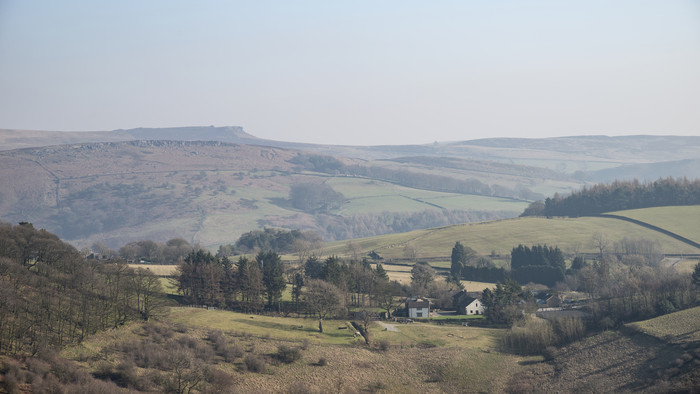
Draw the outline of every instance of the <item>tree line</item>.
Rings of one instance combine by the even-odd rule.
[[[317,232],[327,241],[359,238],[385,234],[402,232],[469,222],[495,220],[512,217],[513,213],[509,211],[483,211],[440,209],[428,209],[418,212],[390,212],[386,211],[378,213],[343,216],[327,214],[320,214],[314,215],[314,222],[306,228]],[[300,225],[294,218],[290,218],[269,218],[261,223],[266,226],[289,227]]]
[[[650,182],[628,181],[615,181],[609,184],[597,184],[591,187],[586,187],[567,196],[561,196],[557,194],[550,198],[532,203],[520,216],[564,216],[575,217],[598,214],[623,210],[662,206],[687,205],[695,205],[700,204],[700,179],[690,180],[686,178],[676,179],[669,177]]]
[[[218,254],[229,256],[236,254],[243,254],[254,253],[261,250],[272,250],[285,254],[297,253],[305,249],[314,249],[320,246],[323,241],[320,235],[313,231],[288,230],[269,228],[265,228],[262,230],[255,230],[242,234],[234,244],[222,245],[219,249]]]
[[[329,156],[310,154],[301,154],[291,160],[305,169],[335,175],[346,175],[368,177],[386,181],[410,187],[440,191],[467,194],[471,194],[530,200],[543,198],[541,194],[535,193],[525,187],[511,188],[496,184],[492,185],[485,184],[477,179],[472,178],[464,180],[442,175],[429,174],[401,169],[394,169],[381,166],[371,166],[357,164],[353,165],[346,165],[338,159]]]
[[[0,222],[0,354],[36,353],[47,348],[53,348],[80,341],[86,336],[108,328],[118,327],[131,320],[147,320],[161,312],[164,300],[159,279],[148,270],[129,268],[124,261],[109,262],[88,260],[76,249],[45,230],[37,230],[29,223],[22,223],[15,226]]]
[[[234,264],[227,256],[217,256],[201,249],[191,252],[178,267],[177,282],[178,290],[188,304],[205,305],[249,312],[272,311],[284,313],[302,313],[316,316],[321,320],[352,307],[379,307],[385,309],[389,315],[397,305],[395,297],[404,293],[401,285],[389,279],[387,273],[379,263],[374,269],[368,261],[345,261],[333,255],[322,260],[315,256],[308,257],[300,267],[285,267],[279,255],[273,251],[261,251],[253,258],[241,255]],[[291,301],[281,302],[282,293],[291,284]]]

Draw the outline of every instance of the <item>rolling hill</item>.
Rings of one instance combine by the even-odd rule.
[[[598,136],[539,139],[490,139],[417,145],[351,146],[314,145],[261,139],[245,132],[241,127],[215,127],[211,126],[83,132],[0,130],[0,220],[8,222],[28,221],[54,232],[81,248],[99,240],[115,247],[133,240],[148,239],[163,241],[176,236],[212,249],[235,240],[241,233],[266,226],[318,231],[328,241],[363,237],[471,222],[515,217],[531,202],[556,193],[565,194],[590,182],[618,174],[646,179],[666,170],[677,172],[666,174],[678,177],[695,173],[695,167],[686,163],[700,158],[700,138],[643,136],[621,137]],[[289,197],[291,186],[302,183],[325,184],[343,196],[343,201],[332,209],[308,211],[295,208]],[[501,251],[510,247],[504,239],[494,245],[477,249]],[[684,165],[670,165],[666,159],[671,158]]]
[[[353,240],[354,244],[361,254],[366,254],[373,250],[388,260],[400,261],[406,259],[407,248],[411,249],[418,259],[428,260],[439,266],[449,267],[452,246],[458,241],[484,255],[492,254],[503,255],[510,253],[511,249],[519,244],[529,245],[544,244],[559,246],[565,253],[598,253],[592,239],[594,233],[603,233],[609,240],[611,245],[625,238],[632,239],[643,239],[658,243],[664,254],[699,254],[700,249],[658,232],[636,224],[612,218],[601,217],[553,218],[526,217],[479,223],[469,223],[416,231],[400,234],[392,234]],[[689,239],[700,239],[700,228],[691,226],[693,218],[700,214],[700,206],[685,206],[683,207],[663,207],[617,213],[637,216],[659,224],[676,222],[676,226],[668,225],[667,228],[683,232]],[[349,254],[347,242],[330,243],[323,249],[322,254],[343,256]]]
[[[386,163],[324,156],[322,160],[363,173],[341,172],[308,164],[319,156],[291,149],[213,142],[155,140],[62,145],[0,152],[0,219],[7,222],[27,221],[56,233],[78,246],[88,246],[97,240],[116,247],[133,240],[150,239],[161,241],[177,236],[213,249],[220,244],[234,241],[244,232],[265,226],[317,230],[328,240],[349,238],[457,223],[517,216],[528,203],[516,196],[524,190],[516,176],[491,177],[489,185],[473,177],[474,172],[468,169],[459,169],[441,175],[441,182],[434,182],[433,167],[403,165],[394,169]],[[326,184],[343,195],[342,203],[333,209],[306,211],[294,207],[289,198],[291,186],[300,183]],[[472,183],[479,188],[470,193]],[[479,162],[482,167],[489,163]]]

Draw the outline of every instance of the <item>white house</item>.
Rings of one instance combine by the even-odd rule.
[[[464,315],[483,315],[485,308],[482,302],[476,297],[465,291],[462,291],[454,296],[454,304],[457,309],[457,314]]]
[[[483,315],[485,309],[482,303],[478,298],[475,298],[471,300],[466,302],[468,302],[466,306],[464,308],[464,314],[467,315]]]
[[[419,298],[409,298],[406,302],[406,307],[408,314],[408,318],[422,318],[429,317],[430,309],[430,302]]]

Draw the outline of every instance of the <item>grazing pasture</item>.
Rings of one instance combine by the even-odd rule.
[[[631,218],[662,228],[689,239],[700,243],[700,206],[697,205],[693,206],[676,206],[658,207],[612,212],[613,214]]]
[[[700,307],[688,309],[657,317],[652,319],[628,324],[627,326],[644,333],[669,342],[689,342],[700,341]]]
[[[557,245],[566,253],[582,252],[593,253],[598,252],[592,240],[593,234],[602,232],[613,243],[624,238],[643,239],[658,241],[664,253],[682,253],[693,254],[700,253],[698,249],[663,234],[635,224],[616,219],[592,217],[570,218],[555,218],[528,217],[495,221],[455,225],[403,233],[356,239],[352,241],[365,254],[374,250],[386,259],[406,260],[408,248],[415,252],[416,260],[425,259],[438,259],[442,261],[450,261],[451,250],[457,240],[481,254],[487,255],[493,252],[499,255],[506,255],[519,244],[529,245],[540,244]],[[327,244],[320,253],[324,255],[348,256],[347,240]]]

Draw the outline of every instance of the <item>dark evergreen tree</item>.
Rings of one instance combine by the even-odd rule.
[[[451,277],[456,278],[462,278],[462,270],[466,264],[467,260],[467,256],[463,245],[458,241],[457,241],[452,249],[451,258],[451,266],[450,273]]]
[[[268,301],[268,306],[271,307],[280,301],[283,290],[286,288],[286,281],[284,275],[284,269],[282,261],[279,255],[272,251],[262,252],[261,250],[256,257],[256,261],[263,275],[263,283]]]
[[[310,256],[306,261],[304,267],[304,273],[307,278],[316,279],[320,279],[324,277],[324,264],[315,256]]]
[[[241,256],[237,263],[237,278],[239,291],[241,292],[241,300],[243,308],[247,311],[256,310],[261,306],[261,297],[264,290],[262,273],[257,263],[249,260],[248,258]]]

